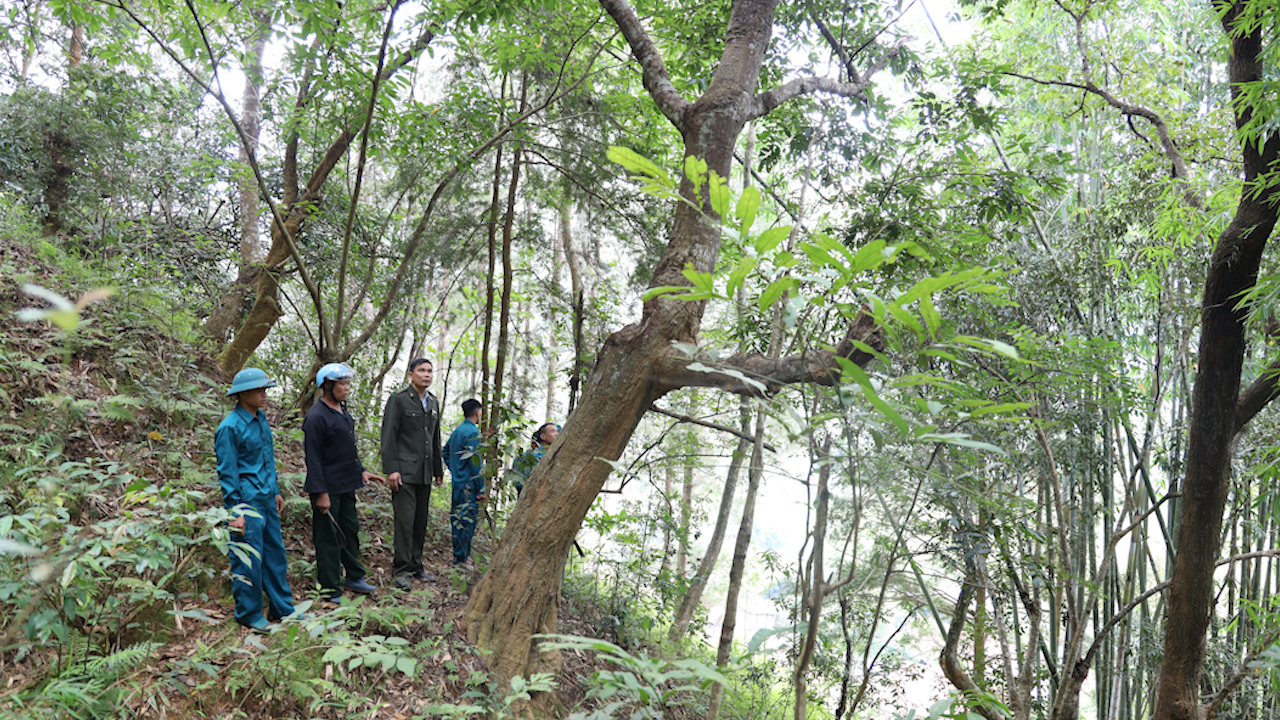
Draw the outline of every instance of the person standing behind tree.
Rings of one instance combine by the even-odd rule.
[[[423,568],[422,556],[427,524],[432,477],[437,486],[443,482],[439,404],[434,395],[427,390],[433,379],[434,371],[432,363],[424,358],[416,358],[409,363],[409,387],[388,397],[382,418],[381,439],[382,469],[392,496],[394,523],[394,554],[392,572],[396,586],[408,590],[412,580],[435,581]]]
[[[236,398],[237,405],[219,425],[215,433],[216,468],[223,495],[224,506],[235,516],[228,523],[232,541],[247,544],[252,552],[229,550],[235,617],[238,623],[256,632],[270,632],[270,624],[294,613],[291,589],[287,581],[287,561],[281,535],[279,515],[285,504],[279,488],[275,463],[273,436],[263,409],[266,402],[266,389],[277,385],[259,368],[246,368],[235,375],[227,396]],[[268,602],[264,618],[263,592]],[[252,509],[252,513],[243,511],[244,505]]]
[[[451,518],[454,564],[459,565],[469,561],[478,513],[478,503],[487,500],[482,460],[479,450],[481,435],[477,424],[480,418],[482,404],[474,398],[463,402],[461,406],[465,421],[453,431],[445,446],[444,455],[451,474],[452,504]]]
[[[512,470],[520,476],[521,480],[516,480],[515,485],[518,495],[522,492],[523,482],[528,480],[534,468],[545,454],[547,450],[558,436],[560,425],[548,422],[538,427],[533,433],[531,449],[523,453],[513,462]]]
[[[354,371],[344,363],[329,363],[317,372],[316,383],[321,392],[320,400],[311,407],[303,421],[304,443],[307,471],[304,491],[310,494],[312,510],[312,526],[316,555],[316,574],[323,598],[332,603],[341,602],[343,589],[361,593],[372,593],[377,589],[365,580],[366,570],[360,561],[359,526],[356,491],[370,481],[382,478],[365,470],[358,456],[354,420],[347,410],[345,400],[349,394]],[[347,578],[340,583],[343,567]]]

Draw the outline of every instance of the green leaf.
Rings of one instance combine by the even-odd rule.
[[[877,267],[884,261],[884,251],[886,244],[885,240],[877,239],[860,248],[855,256],[853,271],[860,272]]]
[[[803,243],[800,247],[801,251],[816,265],[820,267],[834,267],[843,270],[844,268],[830,255],[828,251],[812,243]]]
[[[926,296],[921,298],[919,303],[921,315],[929,329],[931,336],[936,337],[940,329],[941,323],[941,317],[935,308],[930,297]]]
[[[705,293],[709,293],[714,294],[714,276],[710,273],[701,273],[694,269],[692,263],[687,263],[681,274],[691,282],[693,287]]]
[[[924,329],[920,322],[908,311],[896,303],[890,303],[887,307],[890,315],[912,329],[917,337],[925,337]]]
[[[660,166],[631,149],[619,146],[611,146],[606,153],[609,160],[622,166],[629,171],[660,181],[667,187],[675,187],[670,177]]]
[[[739,223],[739,231],[742,237],[747,237],[754,222],[761,203],[761,196],[759,191],[754,185],[744,189],[735,209],[735,216]]]
[[[692,183],[695,196],[701,200],[701,188],[706,183],[707,167],[706,160],[690,155],[685,157],[684,162],[684,171],[685,177]]]
[[[762,311],[766,310],[774,304],[782,294],[798,287],[798,281],[793,277],[789,276],[785,276],[773,282],[766,288],[759,301],[759,306]]]
[[[713,212],[717,215],[722,218],[728,215],[731,202],[731,194],[727,183],[715,172],[711,170],[710,174],[709,193],[709,197]]]
[[[978,417],[984,415],[989,415],[999,413],[1009,413],[1022,411],[1031,407],[1033,403],[1023,402],[1010,402],[985,406],[974,409],[970,413],[972,417]]]
[[[754,244],[755,251],[758,255],[762,255],[771,251],[785,238],[789,236],[793,226],[776,226],[765,231],[757,238]]]
[[[756,262],[755,258],[749,257],[743,257],[735,268],[730,274],[725,291],[725,296],[729,298],[733,298],[749,273],[755,268]]]
[[[665,295],[679,296],[689,291],[688,286],[662,286],[660,287],[652,288],[645,292],[641,297],[642,301],[647,301],[660,296]]]
[[[977,449],[1004,455],[1006,453],[1000,448],[992,444],[972,439],[969,435],[962,433],[936,433],[928,432],[918,435],[916,439],[923,442],[935,442]]]

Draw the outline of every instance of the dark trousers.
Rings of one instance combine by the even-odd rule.
[[[356,492],[329,494],[331,506],[327,515],[316,507],[316,494],[311,495],[313,521],[312,526],[316,555],[316,571],[318,584],[328,594],[339,592],[342,582],[342,568],[345,568],[347,580],[356,580],[364,577],[366,571],[359,559],[359,525]]]
[[[455,564],[463,563],[469,558],[478,516],[478,507],[474,485],[470,482],[452,484],[452,501],[451,524],[454,560]]]
[[[245,514],[246,527],[243,533],[234,532],[230,534],[231,545],[229,552],[236,620],[243,625],[249,626],[262,619],[265,609],[269,620],[274,621],[294,612],[291,590],[287,581],[287,563],[274,496],[263,494],[245,502],[257,512],[256,516]],[[270,605],[264,608],[263,596],[264,592]]]
[[[430,501],[431,483],[422,484],[404,484],[398,489],[392,492],[392,500],[394,519],[394,554],[392,568],[392,576],[417,574],[423,570],[422,559]]]

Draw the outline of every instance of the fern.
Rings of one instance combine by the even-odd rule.
[[[146,660],[158,649],[164,646],[162,642],[142,642],[117,651],[108,655],[92,659],[87,664],[88,674],[96,680],[113,681],[122,669],[131,665],[140,664]]]
[[[103,407],[103,416],[114,421],[132,422],[137,420],[137,414],[134,409],[143,407],[143,402],[136,397],[124,395],[114,395],[105,399]]]

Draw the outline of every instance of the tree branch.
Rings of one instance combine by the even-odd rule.
[[[1256,671],[1251,665],[1264,650],[1270,647],[1280,639],[1280,633],[1273,632],[1268,639],[1259,644],[1259,649],[1252,652],[1240,663],[1235,673],[1203,708],[1205,720],[1212,720],[1221,706],[1244,680],[1254,675]]]
[[[642,83],[661,112],[678,128],[682,127],[683,112],[691,103],[681,95],[672,82],[656,46],[648,35],[631,6],[624,0],[599,0],[602,7],[612,18],[622,32],[636,60],[642,68]]]
[[[652,405],[649,409],[653,412],[675,419],[683,423],[688,423],[731,434],[749,442],[755,442],[754,436],[731,427],[685,415],[680,414]],[[762,446],[771,452],[777,452],[776,447],[766,441]]]
[[[834,349],[800,353],[778,358],[771,358],[764,354],[736,354],[720,362],[702,362],[695,358],[669,356],[658,364],[655,383],[664,391],[685,387],[714,387],[735,394],[754,397],[774,395],[787,385],[801,383],[832,385],[839,381],[841,374],[839,359],[843,358],[863,367],[875,357],[858,346],[868,346],[877,351],[883,348],[881,332],[870,315],[862,313],[851,323],[847,335]]]
[[[764,116],[782,104],[797,97],[821,91],[839,96],[861,99],[875,74],[887,67],[890,61],[896,58],[904,44],[911,38],[904,38],[895,43],[885,56],[870,66],[860,77],[850,68],[856,80],[852,82],[843,82],[823,77],[812,77],[798,78],[763,93],[757,94],[747,106],[746,111],[749,119],[756,119]]]
[[[1237,404],[1235,422],[1235,432],[1238,436],[1252,419],[1256,415],[1280,394],[1280,358],[1270,364],[1248,387],[1241,391]]]
[[[951,622],[946,635],[945,645],[940,657],[940,664],[944,674],[957,690],[977,693],[981,690],[961,665],[958,655],[959,644],[977,580],[974,574],[970,574],[963,581],[961,591],[954,608]],[[984,703],[977,703],[973,708],[987,720],[1000,720],[1000,714],[992,707]]]

